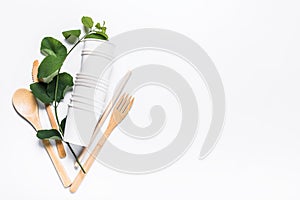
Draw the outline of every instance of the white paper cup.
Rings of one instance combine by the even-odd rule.
[[[78,73],[77,72],[76,77],[86,78],[89,79],[93,79],[97,80],[100,78],[97,76],[83,73]]]
[[[73,94],[76,94],[87,97],[93,97],[93,96],[95,92],[95,88],[93,87],[88,87],[84,85],[78,84],[77,83],[74,87],[73,92]]]
[[[70,101],[69,106],[76,107],[80,109],[80,108],[83,109],[93,112],[95,112],[99,114],[102,113],[103,107],[104,107],[103,104],[97,104],[92,101],[89,101],[81,99],[71,98]]]
[[[70,100],[65,131],[65,140],[71,143],[84,146],[88,146],[90,137],[92,135],[97,122],[103,111],[109,85],[108,79],[110,79],[111,67],[107,68],[113,59],[115,46],[108,41],[104,41],[95,39],[85,39],[81,55],[81,65],[80,72],[76,73],[74,88]]]
[[[104,70],[104,69],[112,60],[113,59],[115,46],[111,43],[107,41],[91,39],[85,39],[84,42],[84,48],[82,51],[82,57],[81,68],[80,73],[82,73],[90,75],[100,75]]]
[[[75,83],[73,94],[74,94],[82,96],[104,102],[105,100],[106,95],[107,91],[107,88],[99,87],[97,87],[94,85],[89,84],[85,83]]]
[[[76,81],[75,79],[75,86],[77,85],[81,85],[79,84],[86,86],[86,87],[90,87],[100,90],[104,90],[102,91],[106,92],[108,88],[108,85],[103,83],[104,82],[93,82],[85,80],[81,80],[77,79]]]
[[[101,80],[91,79],[79,77],[76,77],[75,80],[75,82],[85,82],[97,85],[102,85],[106,87],[110,86],[109,85],[109,81],[107,80],[103,80],[103,79]]]
[[[86,104],[93,107],[99,111],[101,111],[104,107],[104,103],[100,101],[94,101],[94,99],[84,98],[85,97],[72,96],[70,99],[71,102],[77,102]]]
[[[114,55],[115,45],[111,43],[108,41],[101,40],[89,38],[85,39],[84,40],[84,44],[82,52],[83,51],[94,51],[101,52],[110,56],[112,56]],[[99,45],[101,46],[99,49]]]
[[[71,98],[76,99],[82,99],[88,101],[92,101],[97,104],[102,105],[106,104],[102,101],[100,101],[94,98],[95,97],[91,98],[90,98],[83,96],[75,94],[74,95],[73,93]]]
[[[73,104],[69,106],[68,110],[67,121],[66,123],[64,139],[70,143],[82,146],[87,146],[91,137],[96,123],[98,118],[101,114],[102,113],[97,113],[88,109],[82,108],[75,104],[74,106]],[[77,123],[75,122],[80,122],[81,120],[81,123]]]
[[[99,80],[99,78],[94,78],[82,76],[77,76],[76,75],[75,80],[79,79],[91,81],[98,82]]]

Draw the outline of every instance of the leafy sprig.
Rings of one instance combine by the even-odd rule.
[[[80,29],[64,31],[62,34],[66,42],[73,45],[68,52],[67,49],[60,41],[52,37],[45,37],[41,42],[40,51],[45,57],[40,64],[38,70],[38,77],[39,81],[30,85],[30,88],[35,97],[45,104],[51,104],[54,106],[55,116],[59,129],[39,130],[36,135],[40,139],[50,139],[63,140],[66,117],[60,123],[58,116],[58,105],[64,97],[66,92],[74,85],[72,76],[66,72],[60,73],[63,64],[68,56],[72,51],[83,39],[90,38],[104,40],[108,40],[108,37],[106,33],[105,20],[102,25],[98,22],[94,26],[94,22],[92,18],[84,15],[81,20],[84,27],[85,34],[80,38],[82,32]],[[69,143],[64,141],[68,146],[83,172],[85,172],[72,148]]]

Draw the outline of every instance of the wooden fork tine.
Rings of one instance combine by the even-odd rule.
[[[119,99],[115,106],[115,109],[117,109],[121,104],[123,100],[125,95],[127,94],[125,92]]]
[[[131,108],[134,102],[135,98],[133,96],[130,101],[130,105],[128,106],[127,110],[128,112]]]
[[[131,97],[129,102],[130,102],[128,106],[127,104],[125,111],[124,109],[123,114],[127,115],[126,114],[128,113],[132,106],[135,98]]]
[[[127,100],[128,94],[126,93],[124,97],[123,96],[122,101],[119,107],[117,107],[117,110],[120,110],[118,111],[122,110],[122,109],[124,106]]]
[[[133,96],[128,96],[126,99],[126,101],[123,106],[120,110],[120,112],[122,112],[123,113],[126,109],[130,103],[130,101],[132,97]]]

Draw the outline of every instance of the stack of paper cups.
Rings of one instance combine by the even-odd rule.
[[[97,122],[99,118],[102,114],[104,109],[108,86],[109,86],[109,79],[111,71],[111,67],[110,65],[114,55],[115,46],[108,41],[93,39],[84,39],[84,45],[81,56],[82,56],[80,72],[76,74],[74,88],[69,104],[64,139],[70,143],[85,146],[89,144],[92,135]]]

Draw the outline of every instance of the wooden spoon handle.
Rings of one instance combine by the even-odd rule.
[[[57,129],[58,131],[58,127],[55,120],[54,115],[53,113],[50,105],[46,105],[46,109],[48,117],[50,121],[50,123],[53,129]],[[64,146],[62,142],[63,141],[57,140],[55,140],[56,144],[56,149],[57,147],[58,154],[60,158],[65,158],[66,156],[66,152],[64,148]]]
[[[72,193],[76,192],[84,178],[90,169],[95,160],[95,159],[98,155],[101,149],[105,143],[107,139],[117,124],[114,122],[109,124],[106,130],[100,139],[85,163],[83,167],[86,172],[85,175],[82,170],[80,170],[73,182],[70,188],[70,190]]]
[[[51,143],[47,140],[42,140],[42,141],[47,152],[50,157],[53,164],[54,165],[57,172],[62,182],[64,187],[69,187],[71,185],[71,181],[66,172],[63,166],[56,155],[53,148],[52,149]]]
[[[60,177],[61,181],[62,182],[64,187],[69,187],[72,183],[66,172],[65,168],[64,168],[59,159],[56,155],[54,149],[53,150],[51,143],[50,144],[49,140],[42,140],[42,142],[53,164],[59,177]],[[42,128],[42,127],[39,120],[32,120],[35,121],[34,125],[36,130],[41,130]]]

